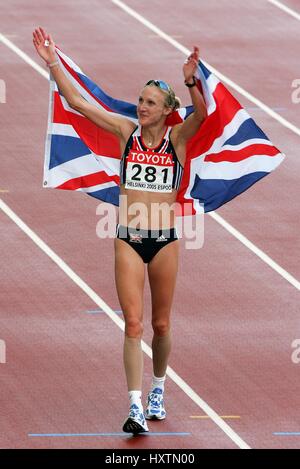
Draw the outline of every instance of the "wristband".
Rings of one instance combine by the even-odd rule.
[[[59,65],[59,62],[57,61],[55,61],[51,63],[47,63],[47,67],[51,68],[55,66],[55,65]]]
[[[186,79],[184,82],[185,86],[187,86],[189,88],[196,86],[196,81],[194,75],[193,78],[193,82],[192,84],[188,83],[187,83]]]

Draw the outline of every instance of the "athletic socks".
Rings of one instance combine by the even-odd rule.
[[[142,394],[140,390],[132,390],[128,392],[130,401],[130,407],[128,416],[125,421],[123,425],[123,431],[127,433],[131,433],[136,434],[150,431],[149,430],[145,418],[142,404],[141,399],[141,394]]]
[[[137,406],[139,410],[143,413],[143,406],[141,398],[142,398],[142,391],[140,390],[132,390],[128,392],[128,394],[130,402],[130,407],[133,405]],[[164,391],[164,386],[166,378],[166,375],[162,377],[157,377],[153,375],[152,380],[152,385],[149,394],[154,392],[157,393],[157,389],[159,394],[163,395]]]
[[[162,393],[164,392],[164,385],[166,377],[166,375],[162,377],[157,377],[153,375],[152,381],[152,385],[151,392],[152,392],[157,388],[161,389]]]
[[[128,392],[130,403],[130,408],[133,404],[137,405],[142,411],[143,407],[142,405],[141,398],[142,392],[139,390],[132,390]]]
[[[145,415],[146,420],[154,420],[152,419],[162,420],[166,418],[166,411],[164,405],[164,385],[166,376],[160,377],[153,376],[152,382],[152,386],[151,390],[148,395],[147,400],[147,405]]]

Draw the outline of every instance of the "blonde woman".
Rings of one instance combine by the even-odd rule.
[[[41,28],[37,28],[33,33],[33,43],[39,56],[47,63],[60,91],[68,102],[69,106],[100,127],[118,136],[121,151],[120,178],[120,202],[119,218],[114,245],[115,249],[115,278],[117,291],[125,322],[125,331],[123,357],[129,396],[129,413],[123,425],[123,431],[133,433],[148,432],[148,427],[145,418],[163,420],[166,416],[164,404],[164,387],[167,365],[171,347],[170,317],[177,272],[179,243],[175,225],[175,215],[172,209],[182,177],[185,162],[187,141],[197,132],[206,115],[206,107],[203,97],[196,84],[194,76],[199,61],[199,51],[197,46],[182,66],[184,82],[189,90],[194,112],[182,123],[169,127],[166,123],[167,116],[180,106],[180,102],[169,85],[161,80],[149,80],[139,93],[137,106],[138,126],[129,119],[99,109],[86,101],[73,86],[60,68],[55,52],[55,45],[52,37]],[[141,340],[143,333],[143,293],[145,278],[145,265],[146,263],[151,293],[153,338],[152,342],[153,360],[153,381],[147,400],[146,412],[143,411],[142,398],[143,354],[141,347]],[[168,214],[155,219],[150,215],[153,204],[166,204],[170,209]],[[133,203],[143,207],[139,220],[139,226],[132,227],[134,216],[129,213]]]

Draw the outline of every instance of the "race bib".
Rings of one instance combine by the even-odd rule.
[[[156,192],[172,192],[173,171],[174,163],[171,154],[163,154],[141,151],[131,150],[127,158],[127,164],[125,188],[129,189]]]

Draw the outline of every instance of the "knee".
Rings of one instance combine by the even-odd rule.
[[[168,334],[170,330],[170,321],[165,319],[156,319],[152,320],[152,326],[154,334],[158,336],[164,336]]]
[[[143,324],[141,319],[135,317],[129,316],[126,318],[125,316],[125,333],[128,337],[133,338],[138,338],[142,337],[143,333]]]

